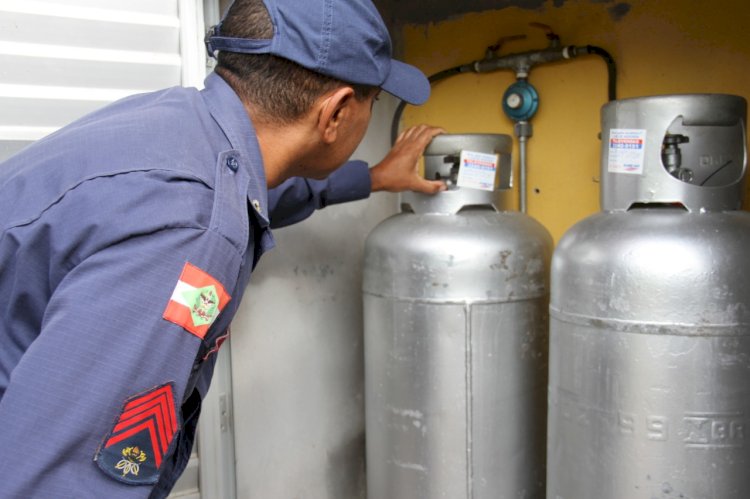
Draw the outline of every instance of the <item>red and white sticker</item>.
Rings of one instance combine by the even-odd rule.
[[[608,172],[643,175],[646,134],[646,129],[611,129],[608,144]]]

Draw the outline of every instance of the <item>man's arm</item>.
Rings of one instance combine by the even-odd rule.
[[[425,125],[419,125],[408,129],[401,133],[393,147],[381,162],[370,169],[363,161],[349,161],[324,180],[317,180],[295,177],[287,180],[277,187],[269,191],[269,210],[272,227],[281,227],[301,221],[308,217],[317,209],[330,205],[367,198],[371,192],[385,191],[390,192],[400,192],[408,190],[430,194],[446,189],[443,182],[425,180],[419,173],[419,160],[427,146],[434,136],[443,133],[442,129]]]
[[[441,181],[428,181],[419,173],[419,161],[427,146],[435,136],[444,133],[443,129],[426,125],[419,125],[407,129],[400,133],[394,145],[384,159],[370,170],[372,192],[382,191],[395,192],[411,191],[432,194],[444,190],[447,186]]]

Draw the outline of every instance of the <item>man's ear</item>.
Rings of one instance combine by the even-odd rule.
[[[319,106],[318,121],[317,125],[322,141],[327,144],[333,143],[338,137],[341,125],[345,123],[351,113],[351,104],[355,97],[352,87],[344,86],[333,91],[322,98]]]

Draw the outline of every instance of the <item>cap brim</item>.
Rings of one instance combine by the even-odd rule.
[[[420,105],[427,101],[430,95],[430,84],[427,78],[420,70],[415,67],[396,60],[391,60],[390,72],[386,80],[381,86],[383,90],[413,105]]]

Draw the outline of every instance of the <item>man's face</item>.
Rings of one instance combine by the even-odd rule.
[[[365,99],[361,100],[354,98],[349,102],[349,118],[340,126],[337,140],[332,144],[326,146],[323,153],[311,164],[307,164],[307,171],[305,176],[316,179],[323,179],[344,164],[351,156],[365,135],[372,113],[372,108],[377,97],[377,93]]]

